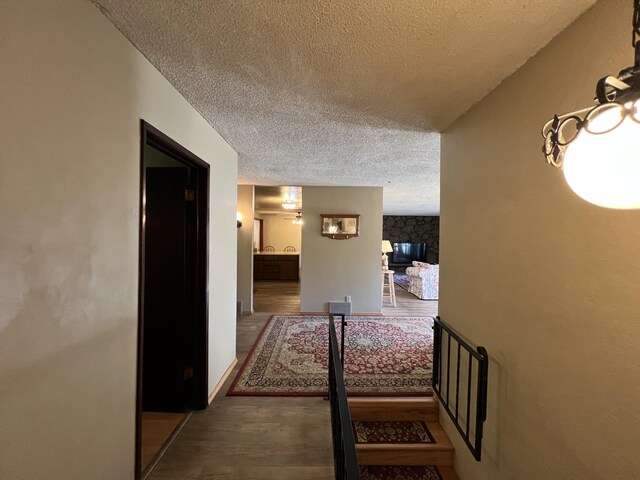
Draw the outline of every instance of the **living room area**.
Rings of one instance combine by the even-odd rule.
[[[382,256],[377,273],[369,272],[366,281],[361,266],[363,261],[357,262],[349,255],[345,255],[340,266],[357,271],[342,296],[360,291],[370,296],[375,291],[376,275],[381,277],[382,288],[377,309],[374,295],[366,310],[353,310],[363,312],[399,313],[404,307],[413,314],[435,315],[437,311],[439,264],[439,216],[418,214],[396,215],[385,215],[386,208],[384,202],[371,212],[372,217],[379,215],[372,225],[368,215],[361,218],[357,204],[342,205],[323,210],[320,206],[315,212],[334,211],[350,211],[348,218],[337,217],[335,225],[328,225],[328,231],[322,233],[319,221],[329,222],[330,214],[312,214],[313,205],[303,204],[303,191],[312,191],[310,187],[290,186],[264,186],[238,185],[238,312],[246,314],[257,313],[296,313],[301,311],[301,290],[304,283],[303,264],[306,260],[308,280],[312,283],[318,272],[336,260],[338,253],[363,240],[370,246],[377,236],[377,245],[382,245],[377,254]],[[344,222],[355,222],[353,234],[339,235],[335,234]],[[326,193],[358,192],[358,187],[343,187]],[[333,301],[342,299],[337,290],[326,297],[324,301]],[[312,311],[324,311],[326,307],[319,303]],[[307,288],[308,296],[315,292],[315,288]],[[360,253],[362,249],[357,247],[351,251]],[[372,258],[366,259],[370,269]],[[364,234],[367,239],[355,240]],[[329,269],[327,278],[334,277]],[[318,198],[315,202],[326,202]]]
[[[396,286],[421,300],[437,302],[439,289],[439,232],[440,216],[398,215],[384,215],[383,220],[383,240],[382,247],[383,255],[387,256],[388,269]],[[397,288],[393,296],[400,298]],[[383,270],[385,261],[383,256]]]

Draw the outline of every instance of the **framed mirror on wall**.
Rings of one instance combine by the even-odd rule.
[[[321,214],[321,235],[334,239],[347,239],[359,236],[359,219],[360,215],[352,214]]]

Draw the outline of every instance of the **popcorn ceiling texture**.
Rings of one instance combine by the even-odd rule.
[[[239,153],[239,182],[260,185],[384,186],[384,210],[386,214],[439,214],[440,138],[437,134],[484,96],[591,5],[595,0],[560,2],[553,0],[485,0],[481,2],[455,0],[365,0],[337,1],[261,0],[173,1],[161,0],[98,0],[102,11]]]

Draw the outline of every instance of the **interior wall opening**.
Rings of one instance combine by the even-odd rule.
[[[136,450],[136,478],[141,478],[149,472],[182,426],[192,410],[207,408],[207,364],[208,352],[207,295],[209,166],[162,133],[142,122],[141,175],[140,274],[138,348],[138,384]]]
[[[302,250],[302,230],[304,223],[302,204],[302,187],[283,186],[278,187],[255,186],[255,217],[253,241],[253,277],[254,311],[261,313],[300,313],[300,273]]]

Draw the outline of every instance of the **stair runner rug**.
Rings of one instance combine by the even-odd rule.
[[[394,283],[405,290],[409,291],[410,279],[409,275],[400,273],[396,273],[398,274],[394,274]]]
[[[345,379],[348,395],[355,396],[432,396],[431,381],[433,348],[432,317],[397,317],[355,316],[348,317],[345,332]],[[319,315],[275,315],[268,321],[229,389],[227,395],[266,396],[326,396],[328,386],[328,317]],[[338,338],[340,338],[340,327],[337,321]]]
[[[435,442],[425,423],[421,421],[353,421],[353,427],[356,443],[377,444],[414,444],[418,443],[425,444]]]
[[[361,480],[443,480],[435,466],[360,466]]]

